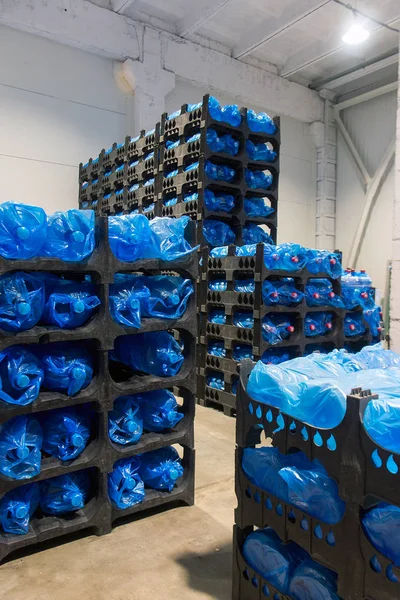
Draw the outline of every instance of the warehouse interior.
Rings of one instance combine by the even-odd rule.
[[[221,106],[234,105],[279,118],[279,195],[275,244],[297,244],[301,247],[341,253],[341,265],[355,272],[367,272],[374,289],[374,305],[382,311],[379,334],[366,343],[381,341],[384,352],[400,352],[400,96],[399,85],[400,3],[396,0],[261,0],[105,0],[0,0],[0,178],[0,203],[12,202],[41,207],[47,215],[81,208],[82,167],[127,137],[147,132],[184,106],[200,104],[207,95],[217,98]],[[89,525],[53,538],[47,534],[36,542],[7,549],[12,537],[0,529],[0,600],[68,600],[72,598],[110,600],[178,599],[257,600],[391,600],[399,597],[400,573],[387,575],[383,584],[365,578],[363,591],[343,593],[349,586],[349,574],[338,573],[339,590],[326,595],[292,596],[287,589],[260,583],[259,573],[239,581],[234,573],[237,563],[232,544],[232,529],[239,515],[235,450],[239,443],[239,411],[208,402],[196,392],[202,367],[199,362],[185,381],[197,402],[194,430],[196,462],[194,503],[151,506],[148,512],[119,516],[104,536]],[[378,500],[400,505],[398,481],[391,481],[375,494]],[[13,269],[26,270],[26,260],[14,268],[1,251],[2,238],[0,213],[0,276]],[[311,539],[306,551],[332,571],[336,559],[326,561]],[[2,498],[11,488],[3,471],[0,475],[0,522]],[[0,358],[10,343],[0,324]],[[193,352],[200,361],[201,322]],[[61,278],[73,272],[71,265],[54,269]],[[4,404],[0,394],[0,447]],[[271,446],[265,420],[265,446]],[[354,567],[354,580],[362,579],[361,571]],[[203,215],[197,214],[197,227],[201,229]],[[85,459],[79,469],[94,466]],[[342,488],[349,492],[351,475]],[[342,340],[328,349],[346,346]],[[262,522],[264,527],[270,524],[263,513]],[[391,447],[388,457],[400,453]],[[344,41],[350,31],[356,38]],[[4,374],[0,363],[0,388]],[[52,476],[40,474],[38,481]],[[201,273],[210,253],[200,266]],[[288,532],[285,542],[293,541]]]

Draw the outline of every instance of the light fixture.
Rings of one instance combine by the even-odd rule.
[[[342,42],[352,45],[358,44],[364,42],[370,35],[369,31],[365,28],[363,24],[359,22],[355,15],[355,19],[352,25],[342,38]]]

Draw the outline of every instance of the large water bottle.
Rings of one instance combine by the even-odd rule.
[[[183,258],[189,254],[194,252],[198,247],[192,247],[189,242],[184,238],[185,230],[190,220],[189,216],[185,215],[178,218],[160,217],[156,217],[149,222],[151,233],[152,247],[146,249],[145,258],[155,258],[169,262],[179,260]]]
[[[87,387],[91,381],[93,376],[93,365],[91,357],[88,351],[83,348],[74,347],[62,342],[55,344],[51,344],[41,351],[41,362],[43,367],[44,375],[43,385],[46,389],[60,392],[69,396],[76,394],[81,390]]]
[[[12,346],[0,352],[0,400],[9,404],[19,405],[24,406],[32,403],[38,396],[44,377],[43,369],[38,358],[22,346]]]
[[[240,113],[239,107],[236,105],[229,105],[221,106],[218,100],[214,97],[210,96],[208,101],[209,113],[213,119],[219,122],[224,122],[237,128],[242,122],[242,117]]]
[[[295,600],[311,600],[315,599],[326,600],[340,600],[337,594],[337,574],[316,562],[311,559],[307,559],[300,564],[292,573],[288,593],[289,597]]]
[[[339,278],[342,272],[341,259],[340,254],[325,250],[309,249],[307,251],[307,268],[309,272],[314,274],[323,273],[335,279]]]
[[[262,323],[262,333],[263,339],[272,345],[276,345],[284,340],[289,339],[295,330],[293,317],[290,315],[270,313],[264,316]]]
[[[180,412],[180,408],[173,393],[171,391],[163,389],[144,393],[137,396],[140,406],[141,412],[143,419],[143,425],[145,430],[151,432],[162,432],[169,429],[173,429],[184,417],[184,414]]]
[[[276,126],[274,122],[268,114],[264,112],[257,113],[253,110],[249,109],[247,111],[247,123],[249,128],[252,132],[259,133],[263,133],[273,135],[276,130]]]
[[[83,508],[87,500],[90,489],[90,482],[87,473],[79,471],[59,476],[40,483],[40,507],[44,514],[57,515],[72,512]]]
[[[163,491],[164,490],[172,491],[176,483],[183,474],[184,470],[177,451],[173,446],[161,448],[141,455],[139,472],[145,485],[150,488]]]
[[[247,216],[252,217],[262,217],[266,218],[275,212],[273,208],[269,204],[267,199],[258,197],[244,197],[244,210]]]
[[[96,294],[94,286],[89,283],[79,283],[72,281],[50,277],[45,281],[46,289],[46,300],[43,315],[43,322],[47,325],[53,325],[65,329],[73,329],[85,325],[94,314],[97,307],[101,304],[100,300]]]
[[[306,249],[301,245],[293,243],[283,243],[276,246],[266,244],[264,247],[264,261],[267,268],[271,270],[283,270],[291,272],[301,271],[307,263]]]
[[[305,286],[307,306],[331,306],[339,308],[343,308],[344,305],[341,297],[334,292],[332,283],[329,279],[323,278],[309,279]]]
[[[206,138],[207,144],[212,151],[217,153],[223,152],[232,156],[237,155],[239,150],[239,141],[237,140],[230,134],[220,135],[215,129],[209,128],[206,134]]]
[[[84,260],[91,255],[95,247],[95,211],[72,209],[64,212],[57,212],[50,216],[48,220],[48,230],[47,239],[42,252],[47,256],[54,258],[58,258],[66,262],[79,262]]]
[[[314,337],[327,334],[333,329],[333,317],[331,313],[325,312],[317,312],[315,313],[308,313],[305,318],[304,331],[306,337]]]
[[[207,160],[205,164],[205,172],[208,177],[216,181],[221,181],[232,182],[236,175],[235,169],[227,165],[217,163]]]
[[[14,332],[27,330],[33,327],[38,323],[42,316],[44,305],[45,294],[43,281],[38,277],[33,274],[23,272],[5,273],[0,278],[0,328],[6,331],[10,331]]]
[[[4,475],[13,479],[18,480],[29,479],[39,474],[41,466],[41,451],[43,436],[42,428],[38,420],[31,416],[19,416],[9,420],[0,427],[0,472]]]
[[[0,523],[2,528],[5,533],[21,535],[28,533],[29,529],[30,520],[33,514],[36,510],[39,504],[39,484],[33,483],[19,487],[5,494],[0,501]]]
[[[62,461],[66,461],[73,460],[81,454],[87,445],[90,435],[89,420],[88,416],[74,408],[68,408],[46,414],[42,420],[43,432],[43,450],[48,454]]]
[[[135,396],[126,396],[115,399],[113,410],[109,413],[108,420],[108,426],[109,436],[112,441],[120,445],[135,444],[140,440],[143,432],[143,421],[138,400]]]
[[[215,340],[210,340],[208,343],[207,350],[207,354],[218,357],[223,358],[226,356],[226,350],[224,347],[224,343],[223,341]]]
[[[215,192],[208,188],[204,190],[204,202],[208,210],[216,212],[230,212],[235,206],[235,197],[231,194],[224,193],[219,191]]]
[[[261,243],[273,244],[274,240],[262,226],[254,223],[247,223],[243,228],[243,240],[246,245]]]
[[[179,372],[184,360],[183,350],[181,346],[169,332],[165,331],[157,331],[134,335],[118,337],[115,343],[115,348],[111,355],[111,358],[128,366],[135,371],[162,377],[174,376]]]
[[[272,162],[276,159],[277,153],[273,150],[269,148],[267,144],[263,143],[256,143],[249,139],[246,139],[246,148],[248,156],[251,160],[257,161],[261,161]]]
[[[113,253],[119,260],[130,262],[145,258],[149,255],[149,251],[153,248],[154,241],[150,227],[149,220],[142,214],[130,214],[126,215],[120,215],[108,218],[108,224],[109,244]]]
[[[273,181],[273,177],[270,173],[266,173],[260,170],[256,170],[248,168],[245,171],[245,180],[248,187],[252,189],[267,189],[271,187]]]
[[[211,387],[222,391],[225,389],[224,375],[221,373],[215,371],[211,371],[207,374],[206,379],[206,384]]]
[[[46,214],[42,208],[23,204],[19,204],[11,202],[6,202],[0,205],[0,255],[7,259],[29,259],[42,254],[42,248],[46,241],[47,233],[47,218]]]
[[[366,334],[366,327],[364,322],[363,313],[347,313],[345,317],[344,324],[344,332],[346,337],[354,337],[360,335]]]
[[[108,474],[108,489],[110,500],[115,507],[121,509],[126,509],[143,501],[145,496],[144,484],[139,474],[140,460],[138,457],[119,459],[114,465],[113,471]]]
[[[288,279],[275,281],[269,280],[264,280],[262,288],[263,300],[264,304],[269,306],[276,305],[293,306],[298,304],[302,301],[304,294],[301,290],[297,289],[293,279]]]
[[[203,222],[203,235],[207,243],[213,246],[222,246],[232,244],[234,244],[236,238],[235,233],[231,227],[225,222],[212,219],[205,219]]]

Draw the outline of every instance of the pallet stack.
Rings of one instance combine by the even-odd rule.
[[[278,409],[254,400],[246,392],[248,377],[254,365],[248,360],[241,367],[236,420],[236,475],[235,482],[238,507],[235,512],[233,563],[233,600],[259,600],[265,597],[277,600],[291,600],[246,564],[242,551],[245,539],[256,528],[272,527],[283,542],[292,541],[308,552],[312,559],[337,574],[337,596],[346,600],[392,600],[399,597],[400,570],[370,543],[362,529],[361,520],[364,511],[382,501],[399,506],[400,502],[398,467],[400,463],[400,456],[390,452],[375,443],[365,430],[362,421],[367,404],[378,396],[355,388],[347,398],[345,417],[336,428],[320,430],[282,413]],[[309,460],[317,459],[338,485],[339,496],[346,504],[343,519],[333,526],[311,517],[297,508],[266,492],[250,482],[241,466],[244,448],[258,446],[262,432],[282,454],[287,455],[295,449],[304,453]]]
[[[182,275],[195,283],[198,270],[196,253],[186,255],[184,259],[174,262],[147,259],[129,263],[119,261],[109,249],[107,219],[98,218],[96,225],[96,247],[90,258],[81,263],[65,263],[57,259],[13,260],[0,259],[0,274],[10,271],[43,272],[63,275],[80,282],[90,273],[101,302],[100,310],[86,325],[74,330],[63,330],[52,327],[36,326],[29,330],[13,334],[0,332],[0,350],[19,344],[34,352],[39,348],[50,348],[54,342],[66,342],[72,347],[82,347],[88,350],[94,360],[94,376],[88,387],[73,396],[41,390],[36,400],[24,407],[0,402],[0,424],[5,423],[16,416],[29,414],[40,419],[54,409],[66,409],[73,406],[91,412],[91,436],[88,445],[76,459],[65,463],[42,453],[40,474],[30,479],[16,480],[0,475],[0,497],[24,484],[43,481],[60,475],[83,470],[89,474],[91,482],[90,498],[83,509],[63,516],[46,516],[38,509],[33,516],[28,533],[24,535],[11,535],[0,531],[0,561],[15,550],[33,546],[43,541],[60,538],[69,533],[90,529],[100,535],[110,532],[115,521],[121,517],[177,501],[191,506],[194,501],[194,477],[195,461],[194,438],[195,386],[195,346],[197,329],[196,298],[192,295],[182,319],[171,320],[155,318],[142,319],[142,328],[136,329],[121,326],[112,319],[109,308],[109,287],[116,273],[133,273],[157,275],[167,272]],[[144,501],[122,511],[111,504],[108,493],[108,474],[112,471],[117,460],[134,456],[171,445],[176,445],[185,472],[170,493],[146,488]],[[137,444],[121,445],[111,442],[108,433],[108,416],[117,398],[162,389],[170,390],[183,401],[180,410],[185,416],[174,428],[163,433],[144,433]],[[183,345],[185,359],[179,373],[171,378],[119,372],[110,357],[116,339],[122,336],[169,330]],[[194,246],[195,224],[189,224],[186,234]]]

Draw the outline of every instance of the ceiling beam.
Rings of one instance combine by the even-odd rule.
[[[206,7],[202,6],[194,8],[187,17],[183,18],[178,25],[178,32],[181,37],[186,37],[194,32],[207,21],[214,16],[232,0],[215,0],[214,2]]]
[[[111,4],[112,8],[113,11],[119,14],[124,14],[133,3],[136,0],[111,0]]]
[[[318,40],[302,50],[295,52],[292,57],[287,62],[280,71],[280,76],[287,78],[302,70],[303,69],[332,55],[346,47],[346,45],[344,44],[337,45],[337,36],[329,42],[326,40]],[[376,26],[370,30],[371,37],[377,32],[382,30],[382,26]],[[400,17],[397,17],[389,21],[385,24],[393,26],[396,22],[400,21]],[[398,41],[395,35],[393,35],[393,42],[397,47]]]
[[[359,95],[355,97],[345,101],[339,103],[334,106],[334,111],[340,111],[353,106],[370,100],[385,94],[397,91],[398,87],[398,82],[396,81]]]
[[[238,59],[245,57],[287,29],[330,2],[330,0],[298,0],[289,4],[283,8],[282,12],[278,18],[269,18],[263,21],[259,26],[243,35],[238,43],[233,49],[232,56]]]

